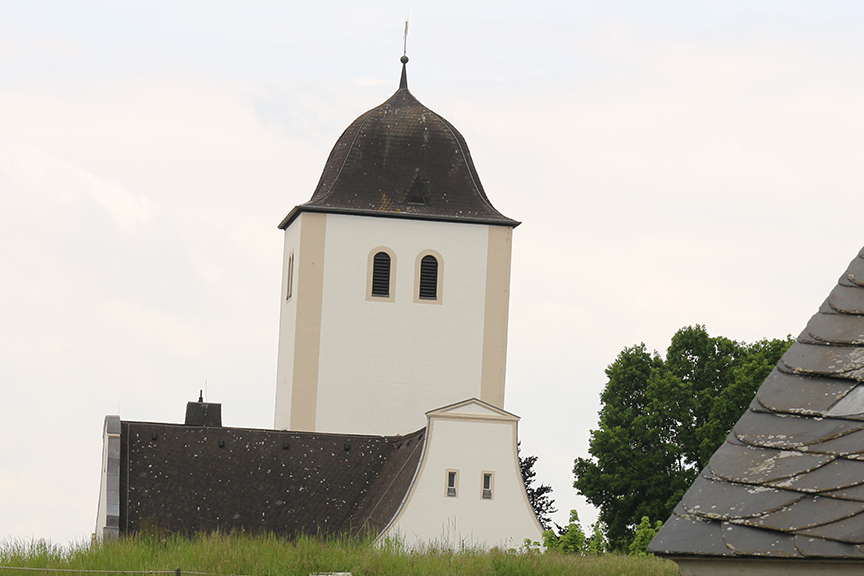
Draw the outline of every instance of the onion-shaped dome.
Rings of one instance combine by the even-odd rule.
[[[488,200],[478,176],[465,140],[452,124],[419,102],[408,90],[405,66],[408,58],[403,58],[402,76],[399,89],[387,101],[357,118],[343,133],[333,147],[313,196],[308,202],[295,207],[281,223],[280,228],[286,228],[300,212],[307,211],[491,224],[515,227],[520,223],[499,213]]]

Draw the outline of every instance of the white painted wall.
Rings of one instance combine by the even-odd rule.
[[[425,413],[430,408],[481,395],[481,382],[489,231],[486,225],[327,214],[315,425],[315,431],[391,435],[414,431],[426,425]],[[295,251],[295,283],[302,256],[298,251],[305,212],[286,229],[277,385],[276,428],[289,428],[293,362],[303,361],[295,358],[296,310],[293,301],[284,301],[288,253]],[[381,245],[390,248],[395,255],[390,272],[396,276],[393,302],[367,300],[367,280],[370,252]],[[440,253],[439,272],[442,276],[441,303],[414,302],[416,256],[427,249]]]
[[[450,547],[482,547],[501,546],[507,548],[522,546],[525,538],[541,542],[542,529],[528,502],[521,477],[516,449],[518,417],[472,399],[455,407],[430,412],[424,452],[412,488],[395,519],[379,538],[399,537],[410,547],[434,542]],[[459,470],[458,496],[454,498],[446,496],[447,470]],[[493,499],[482,499],[482,474],[485,470],[494,472]]]
[[[328,215],[325,260],[317,414],[318,431],[381,434],[407,433],[425,426],[427,410],[480,395],[488,233],[488,226],[402,219]],[[396,273],[394,302],[368,301],[366,297],[368,252],[379,246],[387,246],[396,254],[395,263],[391,263],[391,273]],[[443,280],[440,304],[414,302],[416,255],[431,248],[443,256],[438,268]]]
[[[291,253],[295,254],[293,283],[296,289],[297,275],[297,270],[299,263],[299,242],[303,219],[301,214],[285,231],[284,235],[282,280],[280,295],[280,305],[279,342],[277,356],[277,379],[275,409],[275,429],[290,429],[291,394],[292,378],[294,363],[294,353],[296,330],[296,292],[290,300],[286,299],[287,291],[288,259]]]

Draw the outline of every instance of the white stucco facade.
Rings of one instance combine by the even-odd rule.
[[[411,487],[399,511],[378,539],[395,537],[412,546],[434,543],[448,547],[483,547],[500,546],[508,548],[521,546],[526,538],[536,541],[542,541],[542,529],[528,501],[519,467],[517,449],[517,416],[474,399],[427,413],[428,423],[423,455]],[[488,474],[492,475],[490,498],[483,498],[484,478]],[[457,473],[454,495],[448,495],[449,473]]]
[[[280,323],[277,357],[277,380],[275,404],[275,429],[290,429],[290,420],[294,363],[295,341],[297,330],[297,275],[296,268],[301,256],[300,249],[300,235],[303,224],[302,216],[284,231],[283,258],[283,269],[281,286]],[[292,296],[288,297],[289,290],[288,283],[291,282]],[[289,275],[289,260],[292,268]]]
[[[275,424],[277,429],[392,435],[414,431],[426,425],[425,411],[473,396],[503,407],[511,228],[478,224],[302,212],[285,230],[284,260]],[[391,254],[392,289],[388,298],[370,297],[371,257],[379,250]],[[439,289],[437,301],[418,299],[419,257],[431,253],[438,259]],[[289,269],[292,276],[291,298],[287,298]]]

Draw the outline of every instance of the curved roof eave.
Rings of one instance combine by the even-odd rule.
[[[278,228],[285,230],[302,212],[309,212],[354,215],[387,218],[400,218],[420,220],[503,226],[514,228],[522,223],[508,218],[500,219],[489,219],[477,217],[469,217],[427,214],[423,213],[389,212],[374,210],[299,205],[294,207],[280,223]]]

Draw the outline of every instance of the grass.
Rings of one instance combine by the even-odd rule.
[[[40,575],[61,569],[147,571],[172,571],[179,567],[182,571],[226,575],[267,576],[306,576],[318,572],[346,571],[358,576],[476,576],[481,575],[514,576],[677,576],[680,572],[673,562],[654,558],[638,558],[615,554],[582,557],[550,553],[468,549],[454,551],[432,547],[418,551],[406,550],[397,543],[373,547],[369,541],[335,538],[303,537],[290,541],[271,535],[228,535],[212,534],[192,537],[130,537],[103,544],[80,544],[67,548],[43,541],[11,540],[0,543],[0,576]],[[8,570],[4,566],[48,569],[44,572]]]

